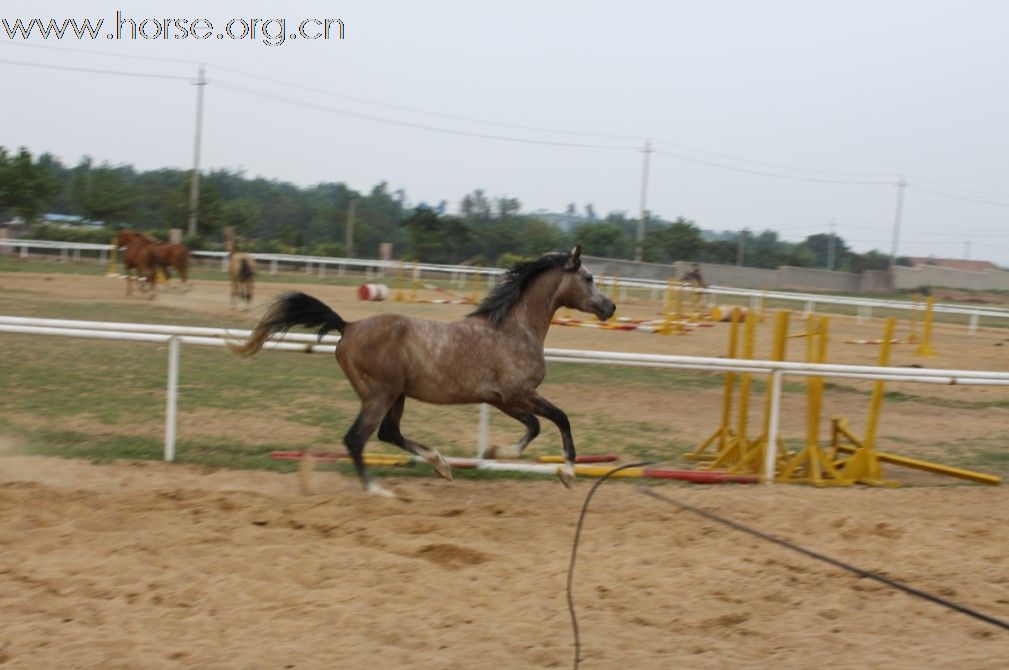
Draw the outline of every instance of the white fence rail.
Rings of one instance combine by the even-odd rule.
[[[471,275],[482,275],[490,285],[504,269],[378,260],[267,253],[251,254],[257,261],[267,263],[271,273],[277,273],[279,264],[302,265],[308,273],[315,270],[324,275],[327,268],[334,268],[340,274],[351,268],[369,275],[387,275],[401,271],[446,275],[461,287]],[[703,290],[710,304],[719,296],[747,299],[752,309],[760,309],[765,300],[801,303],[805,313],[815,312],[817,304],[854,306],[860,319],[871,317],[873,309],[905,311],[922,310],[925,305],[909,301],[748,289],[718,286],[711,286]],[[13,248],[23,257],[27,257],[30,249],[58,250],[62,260],[80,260],[82,251],[96,253],[102,261],[107,260],[110,245],[41,240],[9,239],[0,241],[0,248]],[[936,303],[934,313],[968,316],[968,330],[972,334],[977,330],[980,317],[1009,320],[1009,308],[968,306],[951,303]],[[648,289],[654,299],[667,287],[666,281],[624,278],[619,281],[624,288]],[[193,251],[193,255],[200,258],[221,259],[222,271],[226,271],[227,252]],[[613,281],[612,277],[602,277],[603,282]]]
[[[1009,386],[1009,372],[915,368],[896,368],[850,365],[766,361],[547,348],[545,352],[548,361],[578,364],[590,364],[760,374],[769,375],[770,417],[764,480],[773,483],[780,413],[782,381],[784,376],[817,376],[837,378],[964,385]],[[175,458],[179,361],[181,345],[225,346],[227,340],[246,337],[250,331],[152,324],[101,322],[0,316],[0,333],[74,337],[105,340],[166,343],[169,347],[164,457],[168,462]],[[333,354],[340,337],[330,335],[318,343],[313,335],[289,333],[284,339],[271,341],[266,350]],[[486,445],[488,411],[485,405],[480,411],[479,442],[481,455]]]

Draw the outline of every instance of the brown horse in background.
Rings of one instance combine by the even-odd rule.
[[[182,286],[188,286],[188,271],[191,254],[185,245],[176,243],[163,243],[148,235],[130,230],[121,230],[117,236],[117,246],[124,248],[123,261],[127,277],[127,295],[131,294],[131,271],[135,270],[140,278],[147,282],[147,287],[154,290],[157,270],[161,270],[167,281],[171,276],[171,269],[178,271]],[[141,284],[141,290],[146,290],[145,285]]]
[[[177,270],[180,278],[180,286],[189,287],[188,280],[188,272],[190,261],[190,253],[188,247],[180,243],[158,243],[154,249],[155,258],[159,268],[165,274],[166,280],[171,278],[171,269]]]
[[[226,248],[229,254],[229,274],[231,289],[231,302],[233,307],[240,302],[247,308],[253,299],[254,279],[256,272],[255,261],[249,254],[237,250],[234,238],[230,237],[226,240]]]
[[[158,241],[144,234],[129,230],[121,230],[116,237],[116,246],[122,250],[122,258],[126,279],[126,295],[131,295],[133,281],[140,281],[145,282],[140,285],[142,292],[148,290],[154,291],[156,276],[156,271],[159,265],[155,252]]]
[[[454,322],[439,322],[382,313],[350,324],[317,299],[302,293],[288,293],[278,298],[255,327],[245,344],[228,346],[239,355],[250,356],[258,352],[272,335],[285,332],[293,326],[317,327],[320,338],[333,329],[343,334],[336,351],[337,360],[361,401],[360,413],[343,439],[366,490],[373,494],[394,496],[371,479],[365,464],[362,451],[371,434],[378,428],[378,438],[427,459],[439,475],[451,479],[451,468],[436,450],[405,438],[399,430],[406,397],[437,404],[489,403],[526,426],[526,433],[515,450],[518,455],[540,431],[537,415],[551,420],[560,429],[566,463],[557,470],[562,482],[569,486],[574,478],[575,448],[567,415],[535,391],[545,376],[544,340],[556,309],[566,307],[595,314],[601,321],[610,318],[616,309],[612,300],[598,290],[590,273],[581,266],[579,245],[572,252],[547,254],[536,260],[516,264],[470,315]]]

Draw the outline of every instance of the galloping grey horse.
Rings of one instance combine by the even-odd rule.
[[[350,324],[319,300],[300,292],[281,295],[271,306],[243,344],[229,347],[237,354],[249,357],[259,351],[271,336],[297,326],[318,328],[319,338],[334,329],[343,335],[336,352],[337,360],[360,399],[362,408],[343,440],[368,493],[394,496],[372,479],[363,460],[363,446],[377,428],[379,439],[425,458],[441,476],[451,480],[451,469],[442,456],[434,449],[405,438],[399,430],[406,397],[438,404],[489,403],[527,426],[525,436],[506,453],[516,457],[540,433],[538,415],[556,423],[562,437],[565,461],[557,473],[567,487],[573,482],[576,452],[567,415],[535,391],[545,376],[544,342],[554,312],[562,306],[590,313],[605,321],[615,312],[615,303],[597,289],[591,274],[581,265],[579,245],[568,253],[553,253],[514,266],[469,316],[453,322],[438,322],[390,314],[376,315]]]

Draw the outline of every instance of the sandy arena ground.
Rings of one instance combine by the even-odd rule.
[[[82,461],[0,455],[0,665],[5,667],[466,668],[569,667],[573,639],[563,592],[577,513],[590,484],[582,480],[571,493],[555,482],[386,480],[405,501],[364,497],[355,479],[316,472],[314,497],[298,495],[295,476],[261,472],[210,470],[145,462],[97,466]],[[645,497],[627,482],[606,483],[594,500],[583,535],[575,582],[585,668],[1004,668],[1009,654],[1008,632],[720,526]],[[814,490],[802,487],[661,487],[669,495],[1004,619],[1009,619],[1009,496],[1004,487],[934,486],[895,489]],[[724,354],[724,327],[673,338],[554,327],[550,346],[711,355]],[[886,414],[884,435],[920,432],[987,436],[1003,434],[1009,409],[958,414],[908,402]],[[97,276],[0,274],[0,292],[39,301],[126,302],[121,285]],[[984,331],[968,339],[962,326],[939,326],[935,367],[1007,369],[1003,330]],[[192,293],[159,295],[156,303],[166,310],[205,315],[207,326],[237,313],[229,310],[226,283],[198,281]],[[882,324],[838,317],[832,323],[831,361],[873,363],[876,347],[843,344],[844,339],[877,337]],[[355,302],[348,287],[307,287],[351,320],[398,306]],[[681,416],[717,405],[719,391],[682,391]],[[466,307],[411,305],[410,313],[441,319],[463,314]],[[594,404],[616,402],[601,391],[562,399],[583,412]],[[631,417],[655,414],[643,394],[622,398]],[[259,284],[257,305],[295,285]],[[907,348],[897,350],[895,364],[922,364]],[[956,389],[971,398],[992,398],[991,389]],[[624,313],[647,315],[653,306],[626,304]],[[707,419],[689,435],[704,435],[713,427]],[[802,358],[800,342],[792,339],[792,359]],[[17,447],[0,436],[0,454]],[[866,397],[844,400],[865,407]]]
[[[145,462],[104,466],[34,457],[6,457],[0,465],[0,664],[13,668],[99,667],[370,668],[506,668],[567,667],[571,664],[572,634],[564,597],[565,578],[577,512],[590,483],[582,481],[572,493],[556,482],[395,480],[392,485],[408,502],[363,497],[353,479],[317,472],[319,496],[298,496],[293,474],[216,471]],[[587,668],[1003,668],[1009,651],[1009,633],[653,501],[625,483],[606,483],[594,499],[584,531],[574,584]],[[1004,490],[970,487],[824,491],[798,487],[661,488],[672,496],[1009,620],[1009,501]]]

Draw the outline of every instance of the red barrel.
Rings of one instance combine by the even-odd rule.
[[[387,299],[390,291],[387,286],[383,284],[363,284],[358,288],[357,293],[360,300],[369,301],[381,301]]]

